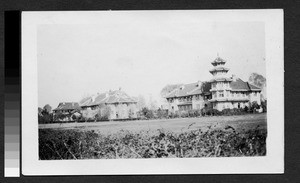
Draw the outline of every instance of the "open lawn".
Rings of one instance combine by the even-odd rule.
[[[154,132],[162,129],[165,131],[169,131],[175,133],[179,133],[194,130],[200,129],[204,131],[209,129],[214,130],[223,129],[228,125],[232,127],[237,131],[253,129],[257,127],[257,125],[259,129],[267,129],[267,119],[266,112],[262,114],[253,114],[234,116],[214,116],[210,117],[190,118],[165,119],[149,120],[125,121],[96,122],[76,123],[72,123],[40,124],[38,129],[76,129],[82,131],[88,131],[93,130],[100,134],[113,134],[122,131],[138,132],[143,131],[149,131]]]
[[[266,114],[252,114],[252,115],[190,118],[155,120],[126,121],[120,122],[100,122],[80,123],[48,124],[39,126],[39,157],[44,160],[59,159],[102,159],[135,158],[175,158],[198,157],[263,156],[266,154],[266,147],[267,129]]]

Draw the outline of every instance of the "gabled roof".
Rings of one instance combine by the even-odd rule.
[[[245,82],[239,78],[236,78],[236,80],[233,80],[230,84],[231,89],[232,87],[232,91],[253,91],[251,90],[261,91],[261,89],[255,86],[250,84],[247,82]]]
[[[165,98],[179,97],[195,95],[200,94],[204,94],[205,92],[209,92],[210,87],[210,83],[196,82],[195,83],[185,84],[180,86],[176,88],[168,94],[167,94]]]
[[[248,83],[250,90],[257,90],[261,91],[263,89],[260,89],[260,88],[249,83]]]
[[[106,104],[121,103],[136,103],[137,101],[132,98],[124,92],[120,90],[114,90],[116,91],[111,91],[104,93],[98,94],[84,99],[80,101],[80,106],[94,106],[102,104]]]
[[[76,102],[63,102],[59,103],[59,104],[57,108],[53,109],[53,111],[66,110],[73,110],[80,109],[80,107],[78,103]]]

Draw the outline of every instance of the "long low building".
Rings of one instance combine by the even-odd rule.
[[[220,111],[227,108],[231,109],[234,108],[240,108],[249,107],[252,102],[256,102],[259,106],[261,103],[261,89],[233,75],[230,77],[227,76],[228,68],[224,67],[226,61],[218,56],[211,64],[215,67],[209,71],[213,76],[212,80],[205,82],[198,82],[189,84],[185,84],[178,87],[171,91],[165,97],[169,104],[169,110],[171,111],[197,109],[201,109],[205,107],[210,107],[216,109]]]

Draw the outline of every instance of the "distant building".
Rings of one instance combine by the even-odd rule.
[[[73,121],[72,117],[73,115],[78,116],[81,109],[79,103],[75,102],[62,102],[60,103],[59,103],[58,107],[54,109],[53,110],[54,119],[58,120],[59,121]],[[62,119],[58,118],[58,119],[55,118],[59,116],[60,115],[64,115],[64,118]]]
[[[205,107],[210,107],[209,99],[211,99],[211,94],[210,89],[211,87],[209,82],[202,82],[198,81],[198,82],[188,84],[184,84],[169,92],[170,93],[166,95],[167,102],[169,103],[169,111],[174,112],[179,110],[180,111],[195,109],[201,109]]]
[[[229,69],[224,66],[226,62],[223,58],[218,57],[211,63],[214,67],[210,72],[213,76],[213,80],[210,80],[211,86],[212,99],[210,101],[212,104],[214,109],[216,109],[220,111],[226,108],[232,109],[233,108],[244,108],[245,106],[249,107],[250,103],[257,102],[259,106],[261,103],[260,93],[261,89],[242,80],[234,75],[227,77],[226,75]]]
[[[89,97],[86,98],[80,101],[81,112],[83,113],[88,110],[96,111],[96,110],[100,109],[100,110],[105,108],[106,107],[110,108],[109,109],[109,114],[108,118],[111,119],[120,119],[137,118],[137,101],[132,98],[120,89],[120,90],[111,91],[99,94]]]
[[[197,109],[201,109],[205,107],[216,109],[220,111],[227,108],[231,109],[234,108],[243,108],[250,105],[254,101],[260,105],[261,103],[260,92],[261,94],[261,89],[246,82],[235,76],[227,77],[227,72],[230,70],[224,66],[226,62],[223,58],[217,57],[211,64],[215,67],[209,71],[213,75],[213,79],[207,82],[198,82],[189,84],[185,84],[178,87],[171,91],[165,97],[169,104],[169,111],[186,110]]]
[[[75,112],[76,110],[80,110],[81,109],[79,105],[79,103],[75,102],[62,102],[60,103],[59,103],[58,107],[54,109],[53,110],[54,114],[61,113],[65,114]]]

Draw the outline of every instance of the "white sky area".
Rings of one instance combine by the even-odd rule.
[[[131,96],[143,95],[147,100],[151,95],[154,100],[159,100],[159,93],[166,84],[188,83],[211,80],[212,76],[208,71],[214,67],[210,64],[218,55],[227,61],[225,66],[229,68],[229,75],[234,74],[246,82],[253,71],[266,77],[265,50],[265,31],[263,22],[205,22],[197,20],[197,16],[188,15],[164,14],[147,13],[139,14],[131,14],[119,16],[110,15],[100,16],[98,22],[94,24],[67,24],[39,25],[37,33],[38,87],[38,104],[41,108],[46,104],[50,104],[54,110],[60,102],[78,102],[83,96],[120,88]]]

